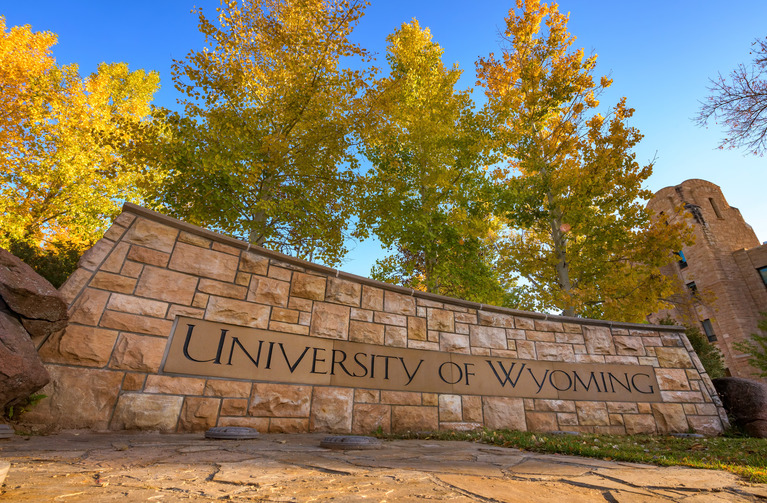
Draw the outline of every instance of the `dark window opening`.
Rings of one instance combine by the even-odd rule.
[[[765,266],[757,269],[765,286],[766,288],[767,286],[767,266]]]
[[[688,264],[682,250],[673,253],[679,257],[678,264],[680,269],[685,269],[688,265]]]
[[[691,295],[696,296],[698,295],[698,290],[696,285],[695,282],[690,282],[686,284],[686,285]]]
[[[723,217],[720,212],[713,198],[708,198],[711,205],[717,218],[719,219],[723,219]]]
[[[710,319],[702,320],[702,325],[705,333],[709,342],[713,342],[717,340],[717,336],[714,332]]]

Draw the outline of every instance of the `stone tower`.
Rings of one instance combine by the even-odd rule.
[[[679,280],[678,293],[671,299],[673,307],[650,316],[649,320],[654,323],[668,315],[679,322],[699,327],[723,353],[728,372],[733,376],[750,377],[755,375],[754,369],[748,363],[748,356],[733,348],[734,343],[748,339],[752,333],[756,333],[760,312],[767,312],[767,245],[761,245],[753,230],[743,219],[738,209],[729,205],[718,186],[705,180],[691,179],[676,186],[661,189],[648,204],[649,208],[670,222],[684,217],[693,230],[694,244],[676,252],[678,261],[662,271]]]

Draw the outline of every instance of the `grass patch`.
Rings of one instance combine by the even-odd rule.
[[[575,435],[560,435],[502,430],[481,430],[469,432],[448,432],[392,434],[375,433],[379,438],[400,439],[416,438],[425,439],[471,441],[521,449],[534,452],[573,455],[609,460],[650,464],[662,466],[682,466],[729,471],[752,482],[767,483],[767,440],[738,436],[728,436],[704,438],[680,438],[667,436],[636,435],[632,436],[594,435],[587,434]]]

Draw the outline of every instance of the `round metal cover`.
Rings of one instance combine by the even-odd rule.
[[[257,430],[247,427],[212,427],[206,431],[205,438],[216,439],[252,439],[257,438],[259,434]]]
[[[353,450],[369,450],[382,448],[382,443],[380,440],[373,437],[361,436],[330,436],[324,438],[320,444],[321,447],[330,449]]]
[[[9,425],[5,424],[0,424],[0,439],[11,438],[14,436],[14,432],[13,428]]]

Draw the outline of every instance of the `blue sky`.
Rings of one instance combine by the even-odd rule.
[[[610,107],[623,95],[636,112],[631,123],[645,135],[636,152],[640,164],[655,159],[654,173],[645,186],[654,191],[690,178],[703,178],[720,186],[731,206],[738,207],[761,241],[767,240],[767,160],[737,151],[721,151],[716,148],[723,133],[714,125],[702,130],[691,121],[707,91],[708,79],[730,71],[740,62],[750,62],[749,49],[754,38],[767,36],[767,1],[747,0],[728,2],[673,0],[561,0],[559,10],[570,13],[569,31],[577,37],[576,45],[598,55],[597,74],[610,74],[615,81],[601,103]],[[99,62],[127,62],[131,68],[160,71],[162,90],[156,95],[155,104],[173,108],[177,95],[170,76],[172,58],[181,59],[191,48],[201,48],[203,40],[197,29],[196,17],[190,12],[196,4],[213,16],[218,0],[134,0],[129,2],[38,0],[31,2],[6,2],[0,8],[8,26],[29,24],[37,31],[53,31],[60,39],[53,52],[60,63],[79,63],[83,75],[94,71]],[[401,24],[414,18],[431,29],[435,41],[444,47],[446,64],[457,62],[464,71],[461,87],[474,87],[474,61],[491,52],[498,52],[499,32],[513,0],[479,0],[473,3],[449,0],[373,0],[352,37],[379,56],[379,65],[384,67],[385,37]],[[342,269],[366,277],[381,248],[373,242],[356,245]]]

